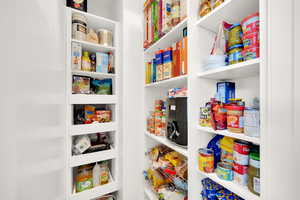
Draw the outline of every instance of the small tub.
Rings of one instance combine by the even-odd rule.
[[[242,44],[243,43],[242,40],[242,34],[243,36],[241,25],[239,24],[234,24],[229,28],[228,37],[228,46],[231,47],[238,44]]]

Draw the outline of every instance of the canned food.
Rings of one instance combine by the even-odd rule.
[[[236,140],[234,144],[234,153],[233,151],[234,162],[240,165],[248,165],[249,161],[249,154],[250,148],[249,143],[244,141],[238,140]]]
[[[228,37],[228,46],[231,47],[238,44],[242,44],[242,29],[240,24],[234,24],[229,28]]]
[[[212,173],[214,170],[214,154],[213,150],[206,148],[202,148],[200,149],[199,150],[199,160],[198,158],[199,164],[199,170],[204,172],[207,173]]]
[[[234,181],[235,181],[239,184],[245,186],[247,185],[248,177],[247,171],[248,167],[249,166],[244,165],[240,165],[236,163],[233,164],[234,177]]]
[[[229,53],[228,60],[229,64],[235,64],[243,61],[244,60],[243,57],[242,53],[243,49],[243,45],[242,44],[239,44],[235,45],[229,48],[229,50],[228,55]]]
[[[113,33],[110,31],[106,29],[98,29],[97,31],[99,40],[99,44],[107,46],[113,46]]]
[[[219,178],[223,180],[232,181],[233,179],[233,172],[232,167],[231,165],[224,162],[219,162],[217,166],[216,173]]]

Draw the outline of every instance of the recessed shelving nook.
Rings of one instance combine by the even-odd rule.
[[[119,80],[120,75],[119,64],[120,51],[119,42],[119,22],[89,13],[83,12],[70,8],[66,8],[67,36],[66,35],[67,43],[67,84],[67,136],[67,189],[68,199],[73,200],[80,200],[95,199],[107,194],[116,193],[120,187],[120,161],[119,157],[120,153],[119,148],[120,133],[119,118],[120,114],[119,101],[120,103]],[[113,40],[112,45],[108,45],[72,38],[72,16],[78,14],[86,19],[87,29],[91,28],[95,30],[104,29],[111,31]],[[86,52],[105,55],[113,55],[111,66],[115,69],[110,71],[104,69],[99,70],[86,70],[81,67],[73,68],[73,44],[80,46],[82,52]],[[81,191],[77,191],[78,175],[82,167],[89,168],[95,166],[95,163],[105,163],[107,169],[109,169],[109,180],[107,184],[94,185],[88,189]],[[91,144],[89,148],[81,152],[74,146],[78,145],[78,140],[83,138],[88,138]],[[74,77],[84,77],[85,82],[81,82],[74,86]],[[95,66],[100,68],[100,64],[105,65],[99,62]],[[104,141],[106,143],[99,143],[99,140]],[[95,80],[94,87],[91,83]]]

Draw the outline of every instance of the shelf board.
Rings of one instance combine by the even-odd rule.
[[[187,28],[187,18],[185,19],[175,26],[167,33],[157,41],[145,50],[144,53],[147,54],[155,52],[155,51],[169,47],[174,43],[178,41],[182,38],[183,38],[183,30],[186,26]]]
[[[115,192],[119,189],[118,186],[117,182],[114,182],[113,180],[113,182],[100,186],[93,188],[89,190],[86,190],[82,192],[72,194],[70,198],[70,200],[82,200],[93,199],[98,198],[102,196],[110,193]]]
[[[219,28],[220,22],[225,21],[229,23],[239,23],[247,16],[258,11],[259,9],[259,0],[225,0],[225,2],[223,3],[215,9],[211,11],[211,12],[197,20],[196,25],[212,32],[213,32],[217,33]]]
[[[197,170],[200,174],[209,178],[215,182],[221,185],[232,192],[241,197],[245,199],[246,200],[260,200],[260,197],[256,195],[249,191],[247,187],[239,185],[233,181],[226,181],[219,178],[218,177],[215,173],[205,173],[197,169]]]
[[[89,77],[101,79],[114,78],[116,77],[116,74],[108,73],[95,72],[81,71],[72,71],[72,75],[87,76]]]
[[[91,27],[95,29],[102,28],[108,29],[112,31],[116,28],[115,27],[118,23],[119,22],[103,17],[99,16],[89,13],[80,11],[76,9],[70,8],[68,9],[71,9],[72,13],[78,13],[85,16],[87,19],[89,27]],[[99,26],[100,23],[100,28]]]
[[[227,80],[239,78],[244,78],[259,75],[260,61],[259,57],[255,59],[239,63],[222,67],[215,69],[202,72],[198,74],[198,77],[202,78],[218,80]]]
[[[77,39],[72,39],[72,42],[78,43],[82,45],[82,49],[85,51],[94,52],[103,52],[107,53],[110,52],[115,51],[115,48],[113,47],[106,46],[98,44],[85,41],[75,40]]]
[[[70,163],[70,167],[75,167],[83,165],[97,162],[101,161],[110,160],[116,158],[117,154],[117,153],[114,148],[109,150],[107,150],[91,153],[83,154],[81,155],[71,156]]]
[[[188,156],[188,152],[187,149],[184,148],[177,145],[173,143],[163,136],[156,136],[147,132],[144,134],[150,138],[160,143],[165,145],[166,146],[183,155],[186,157]]]
[[[70,98],[70,104],[116,104],[117,102],[117,96],[115,95],[101,95],[83,94],[72,94]]]
[[[70,133],[72,136],[81,135],[96,133],[100,132],[104,132],[115,131],[117,128],[117,123],[115,122],[108,122],[106,123],[98,123],[88,124],[72,125],[71,128]]]
[[[147,88],[158,88],[156,87],[163,88],[167,88],[178,87],[187,86],[187,81],[188,75],[182,75],[180,76],[168,79],[153,83],[147,84],[144,86]]]
[[[209,127],[201,127],[199,124],[197,127],[198,130],[203,131],[209,133],[221,135],[226,136],[233,138],[242,140],[250,142],[257,144],[260,144],[260,138],[247,136],[248,135],[242,134],[229,132],[228,130],[217,130],[217,131]]]

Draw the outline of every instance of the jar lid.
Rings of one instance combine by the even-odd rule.
[[[231,110],[235,110],[242,111],[246,108],[244,106],[234,105],[228,105],[224,107],[226,108],[224,109]]]
[[[237,44],[232,46],[228,49],[229,51],[236,48],[243,48],[243,44]]]

